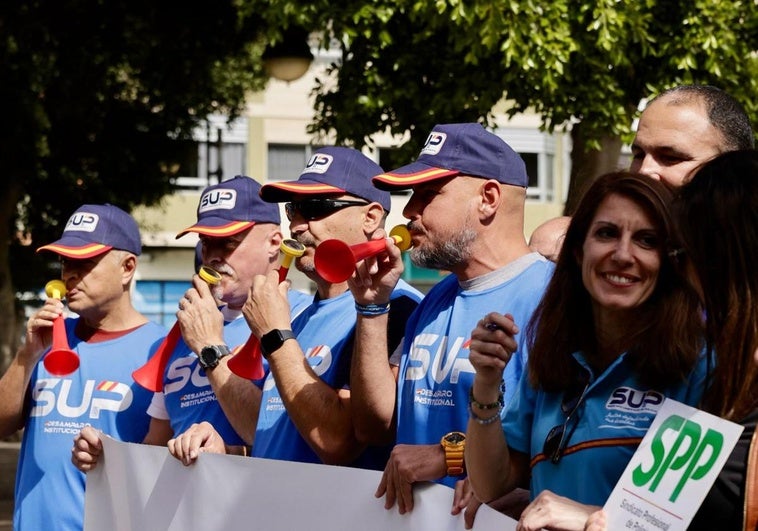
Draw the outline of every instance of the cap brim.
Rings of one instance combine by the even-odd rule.
[[[296,195],[326,195],[343,194],[347,193],[344,189],[322,183],[295,181],[287,181],[289,182],[267,183],[261,188],[260,195],[263,200],[269,202],[283,202],[291,200]]]
[[[56,243],[43,246],[37,249],[36,252],[45,251],[50,251],[68,258],[77,259],[85,259],[100,255],[112,249],[114,247],[101,244],[94,243],[83,246],[76,247],[63,245]]]
[[[203,224],[196,224],[185,229],[176,235],[176,239],[180,238],[190,232],[192,232],[207,236],[216,237],[225,237],[234,235],[247,229],[255,225],[254,221],[238,221],[230,222],[227,220],[220,221],[218,225],[213,225],[213,219],[205,219]]]
[[[425,164],[416,162],[389,172],[378,175],[372,178],[373,184],[378,188],[384,190],[398,190],[411,188],[419,184],[435,180],[460,174],[460,171],[441,168],[431,167]]]

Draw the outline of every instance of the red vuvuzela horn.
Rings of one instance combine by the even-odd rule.
[[[366,258],[376,255],[386,249],[385,239],[367,241],[350,246],[340,240],[332,239],[323,242],[316,248],[314,259],[314,265],[317,273],[324,279],[332,283],[340,283],[346,281],[354,272],[356,263]],[[409,249],[411,245],[410,233],[405,225],[397,225],[390,231],[390,235],[402,252]]]
[[[246,379],[253,380],[261,379],[265,374],[262,364],[262,355],[260,351],[260,343],[257,337],[252,333],[245,344],[235,350],[234,356],[228,361],[228,368],[236,375]],[[283,256],[281,262],[279,270],[279,283],[283,282],[286,278],[293,259],[302,256],[305,251],[305,246],[296,240],[290,239],[281,241],[280,250]]]
[[[141,367],[133,372],[132,376],[136,383],[148,390],[154,392],[159,392],[163,390],[163,375],[168,361],[178,342],[181,337],[181,332],[178,320],[174,324],[151,358]],[[201,266],[198,272],[199,277],[210,285],[218,284],[221,280],[221,275],[213,269],[205,266]]]
[[[260,350],[260,340],[252,333],[246,342],[241,346],[235,349],[227,364],[230,371],[239,377],[251,380],[258,380],[264,377],[265,373],[262,362],[262,354]]]
[[[65,327],[64,316],[60,315],[53,320],[52,341],[52,345],[50,350],[43,359],[43,363],[46,370],[50,373],[57,376],[61,376],[69,374],[73,372],[79,367],[80,361],[78,355],[69,347]],[[45,289],[46,294],[51,298],[62,299],[66,292],[66,288],[64,282],[60,280],[52,280],[46,284]]]

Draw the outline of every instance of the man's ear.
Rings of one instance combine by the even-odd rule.
[[[279,260],[279,255],[281,244],[283,240],[283,236],[281,230],[277,225],[268,233],[266,240],[269,244],[268,253],[269,257],[269,261],[273,262]]]
[[[135,255],[128,253],[123,257],[121,261],[122,273],[122,284],[126,286],[130,283],[135,274],[137,265],[137,259]]]
[[[386,214],[382,206],[376,202],[372,202],[364,209],[363,220],[363,229],[365,234],[370,238],[373,233],[378,229],[383,227]]]
[[[480,187],[480,203],[478,211],[479,211],[480,219],[484,218],[488,218],[494,215],[497,211],[502,201],[502,191],[500,185],[500,183],[492,179],[488,179]]]

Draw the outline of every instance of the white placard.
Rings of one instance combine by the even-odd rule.
[[[651,426],[604,506],[607,517],[607,528],[613,530],[631,529],[637,531],[669,531],[686,530],[737,442],[744,427],[667,398],[662,405]]]
[[[253,529],[270,531],[304,529],[312,531],[326,530],[395,531],[439,531],[464,529],[463,515],[450,515],[454,490],[438,484],[419,484],[414,491],[414,508],[411,513],[399,515],[396,508],[384,510],[384,500],[375,498],[374,493],[381,477],[381,472],[351,468],[202,453],[195,464],[185,467],[162,447],[119,442],[103,436],[103,455],[97,468],[88,474],[85,501],[85,531],[134,531],[203,531]],[[514,531],[517,522],[486,506],[481,506],[477,513],[474,529]]]

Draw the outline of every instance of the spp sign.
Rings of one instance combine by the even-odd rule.
[[[664,477],[679,477],[669,499],[673,504],[687,483],[701,479],[711,471],[724,446],[724,438],[721,433],[709,428],[704,430],[698,422],[686,419],[678,415],[671,415],[660,424],[651,442],[650,451],[653,461],[648,469],[643,462],[632,471],[632,481],[635,486],[648,489],[651,493],[655,492]]]
[[[604,506],[607,517],[607,529],[620,529],[686,531],[743,431],[743,426],[667,398],[661,405],[651,425]]]

